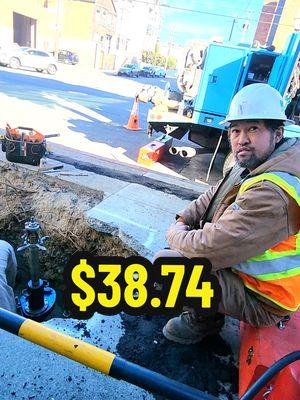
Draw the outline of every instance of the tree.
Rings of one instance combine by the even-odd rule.
[[[152,51],[144,50],[142,53],[142,62],[149,64],[150,64],[163,67],[167,66],[167,68],[173,69],[176,67],[177,61],[174,57],[170,56],[167,58],[158,52],[158,45],[157,43],[155,50],[156,51]]]
[[[168,59],[167,64],[167,68],[170,69],[175,69],[177,64],[177,59],[175,57],[171,56],[169,56]]]
[[[153,51],[149,51],[145,50],[142,53],[142,62],[150,64],[154,64],[155,62],[155,55]]]

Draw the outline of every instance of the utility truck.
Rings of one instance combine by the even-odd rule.
[[[224,129],[220,124],[228,112],[230,103],[233,97],[242,87],[255,83],[266,83],[277,89],[282,95],[284,99],[288,118],[294,119],[295,123],[299,124],[299,110],[300,106],[299,91],[299,67],[300,33],[296,32],[289,36],[284,49],[281,53],[275,51],[273,46],[266,48],[252,48],[246,45],[237,45],[218,43],[213,42],[198,56],[187,54],[185,68],[178,78],[178,85],[183,94],[178,110],[172,110],[168,107],[154,106],[148,113],[148,132],[150,136],[153,130],[166,133],[175,138],[180,139],[188,133],[188,139],[214,153],[214,157],[219,150],[226,154],[229,150],[229,146]]]

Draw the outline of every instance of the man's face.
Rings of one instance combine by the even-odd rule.
[[[281,139],[283,135],[283,128],[280,128],[274,132],[272,132],[266,128],[262,120],[247,120],[243,121],[241,120],[232,122],[229,131],[229,139],[236,162],[242,167],[248,168],[250,170],[254,169],[265,161],[274,150],[276,145]]]

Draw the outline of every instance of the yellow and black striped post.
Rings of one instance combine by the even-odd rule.
[[[66,357],[112,377],[126,381],[149,391],[154,392],[170,399],[179,400],[217,400],[217,398],[206,394],[196,389],[175,381],[138,365],[127,361],[109,352],[82,341],[56,331],[30,319],[26,319],[18,315],[0,308],[0,328]]]

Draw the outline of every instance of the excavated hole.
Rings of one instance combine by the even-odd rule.
[[[49,317],[57,317],[62,316],[63,310],[62,294],[63,284],[63,269],[72,254],[76,251],[87,251],[96,255],[115,256],[129,256],[137,253],[125,246],[118,238],[98,232],[90,226],[84,215],[85,211],[101,201],[104,193],[85,188],[34,172],[23,170],[13,165],[0,164],[0,201],[2,205],[0,212],[0,238],[12,244],[15,250],[22,245],[21,235],[23,234],[25,222],[33,215],[41,226],[41,235],[50,237],[44,244],[48,252],[39,252],[41,272],[41,278],[48,280],[53,288],[57,291],[58,299],[54,310]],[[18,271],[15,291],[17,295],[25,288],[30,277],[28,263],[28,252],[16,254],[18,263]]]
[[[84,188],[36,173],[22,170],[14,166],[2,163],[0,167],[0,201],[2,206],[0,210],[0,238],[11,243],[15,249],[22,244],[21,236],[25,222],[33,215],[42,227],[42,234],[50,236],[49,240],[45,242],[47,253],[40,253],[41,276],[48,280],[57,293],[58,299],[54,310],[48,318],[61,317],[63,313],[62,290],[62,271],[68,259],[77,250],[89,251],[97,255],[126,256],[136,254],[133,250],[126,247],[118,238],[99,233],[88,224],[84,216],[84,212],[102,200],[102,193]],[[226,400],[237,399],[237,370],[231,349],[225,341],[219,336],[212,337],[197,345],[183,346],[168,342],[161,333],[163,325],[167,322],[167,317],[150,317],[145,315],[137,317],[122,314],[124,333],[117,347],[118,353],[121,357],[169,377],[202,390]],[[15,290],[17,294],[25,288],[29,278],[27,254],[17,254],[19,268],[17,284]],[[157,400],[162,398],[156,395]]]

